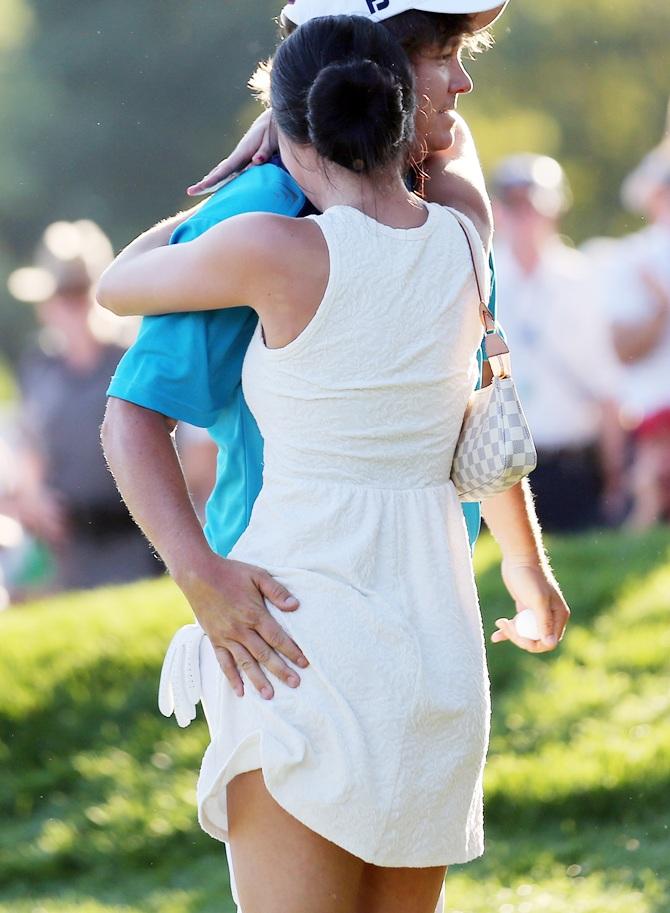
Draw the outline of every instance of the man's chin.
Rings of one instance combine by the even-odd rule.
[[[453,126],[433,133],[427,140],[428,155],[448,150],[454,145],[455,137]]]
[[[413,156],[413,160],[419,163],[432,154],[448,150],[453,146],[455,139],[454,127],[433,132],[429,135],[420,137],[416,146]]]

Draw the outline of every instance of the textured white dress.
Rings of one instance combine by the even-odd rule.
[[[227,840],[226,786],[238,773],[261,768],[269,792],[282,807],[312,830],[364,860],[381,866],[422,867],[466,862],[483,852],[482,776],[489,733],[489,689],[481,622],[464,519],[449,472],[467,400],[477,378],[476,352],[481,340],[478,300],[469,250],[461,227],[448,209],[429,205],[425,225],[407,230],[390,228],[349,207],[337,206],[314,218],[325,236],[330,256],[330,281],[317,314],[298,338],[282,349],[267,349],[259,328],[249,347],[243,370],[243,390],[265,440],[264,482],[249,525],[229,557],[264,567],[300,599],[300,608],[290,615],[267,606],[311,661],[295,690],[275,680],[275,698],[266,702],[249,683],[244,698],[236,698],[217,666],[210,643],[205,639],[203,686],[212,739],[204,757],[197,789],[202,828],[219,839]]]

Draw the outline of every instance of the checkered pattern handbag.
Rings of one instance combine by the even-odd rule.
[[[497,330],[493,316],[487,307],[488,294],[484,298],[480,276],[474,251],[482,246],[473,246],[472,229],[452,210],[465,234],[472,258],[479,295],[482,321],[485,333],[484,345],[494,376],[491,385],[473,392],[468,403],[453,460],[451,477],[461,501],[480,501],[506,490],[516,484],[536,468],[537,456],[530,431],[510,372],[509,349]]]

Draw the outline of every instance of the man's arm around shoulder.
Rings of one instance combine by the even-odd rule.
[[[262,666],[292,687],[299,685],[299,676],[281,657],[280,652],[299,667],[306,667],[307,661],[300,650],[266,609],[265,598],[284,611],[295,611],[298,601],[264,570],[220,557],[211,550],[191,502],[171,435],[176,423],[160,414],[112,396],[109,400],[102,428],[102,443],[109,466],[121,494],[135,520],[162,557],[170,573],[184,593],[201,625],[211,640],[221,667],[237,694],[245,693],[240,669],[265,698],[271,698],[274,692]]]

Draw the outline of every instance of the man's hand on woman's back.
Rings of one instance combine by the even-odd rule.
[[[282,585],[263,569],[240,562],[224,559],[211,552],[202,563],[192,564],[175,578],[209,638],[222,670],[236,694],[241,697],[244,693],[242,671],[264,699],[272,699],[275,690],[265,672],[270,672],[290,687],[297,688],[301,681],[298,673],[285,662],[284,656],[301,669],[309,664],[300,649],[266,608],[265,600],[285,612],[298,610],[299,602]]]

